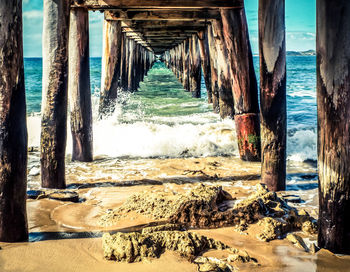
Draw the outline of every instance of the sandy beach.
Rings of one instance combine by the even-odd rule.
[[[238,200],[244,199],[255,190],[255,185],[259,183],[260,171],[259,163],[242,162],[237,157],[210,157],[204,158],[158,159],[101,159],[89,164],[67,162],[68,173],[67,178],[67,191],[77,193],[80,199],[77,203],[50,199],[43,195],[37,199],[28,199],[27,205],[30,239],[28,243],[7,244],[1,242],[0,259],[0,270],[5,272],[16,271],[162,271],[200,271],[198,265],[182,257],[176,252],[167,249],[159,258],[150,258],[141,262],[130,263],[105,260],[102,245],[102,235],[106,232],[114,233],[119,232],[128,233],[134,231],[140,231],[150,223],[159,222],[150,216],[131,211],[110,226],[101,226],[101,218],[107,211],[120,207],[131,196],[136,193],[145,193],[151,196],[159,194],[171,195],[184,194],[201,183],[207,186],[220,186],[233,197]],[[350,263],[349,256],[337,256],[325,250],[321,250],[316,253],[310,253],[293,245],[289,240],[284,238],[266,242],[260,240],[256,237],[260,230],[258,224],[249,224],[248,228],[241,232],[236,230],[234,226],[212,229],[190,229],[189,231],[220,241],[231,247],[245,251],[258,262],[233,262],[232,266],[242,271],[346,271]],[[303,180],[294,185],[292,177],[287,183],[288,192],[282,192],[277,195],[291,195],[300,197],[300,203],[287,203],[299,210],[304,209],[313,217],[317,219],[317,194],[315,170],[312,166],[303,163]],[[202,255],[219,259],[227,258],[227,254],[222,250],[208,250]],[[298,231],[308,247],[315,242],[318,237]],[[301,176],[297,171],[301,166],[289,164],[289,177]],[[39,175],[31,175],[29,180],[32,187],[39,186]],[[37,152],[31,152],[32,157],[38,156]],[[51,190],[46,190],[44,194],[49,194]],[[98,175],[102,170],[105,176]]]

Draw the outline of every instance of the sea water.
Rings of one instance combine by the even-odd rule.
[[[120,93],[115,111],[107,118],[103,120],[98,120],[98,106],[101,81],[101,58],[90,58],[92,100],[94,121],[93,127],[94,147],[94,157],[109,157],[116,158],[120,157],[139,158],[209,156],[238,156],[235,138],[235,126],[232,120],[220,120],[219,115],[212,113],[212,106],[207,103],[205,86],[202,79],[202,99],[192,98],[190,93],[186,92],[170,70],[162,63],[155,63],[137,92],[133,93]],[[316,58],[312,56],[287,56],[287,110],[288,116],[287,155],[289,161],[316,161]],[[24,62],[28,119],[28,126],[29,146],[40,146],[40,117],[42,80],[42,58],[26,58]],[[68,134],[67,155],[71,153],[71,139],[68,125]],[[258,79],[258,57],[254,57],[254,62]]]

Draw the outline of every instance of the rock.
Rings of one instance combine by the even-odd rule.
[[[211,249],[223,250],[229,247],[219,241],[190,232],[172,231],[160,231],[158,232],[151,232],[147,234],[135,233],[116,233],[115,235],[105,234],[102,237],[104,254],[105,258],[111,260],[131,262],[139,262],[146,258],[157,258],[166,250],[170,250],[178,252],[182,256],[192,261],[197,256],[202,252]]]
[[[49,194],[48,197],[50,199],[62,201],[77,202],[79,202],[79,196],[76,192],[66,191],[56,191],[54,192]]]
[[[288,234],[286,238],[293,244],[297,247],[301,249],[304,249],[307,253],[309,250],[304,241],[301,237],[295,234]]]
[[[287,226],[283,223],[276,219],[270,217],[266,217],[264,218],[258,222],[258,225],[263,226],[263,231],[259,234],[257,236],[258,239],[267,242],[272,241],[270,240],[280,239],[285,231],[285,230]]]
[[[288,202],[293,203],[301,203],[303,201],[299,196],[295,195],[283,195],[283,199]]]
[[[312,243],[309,249],[309,252],[313,254],[317,253],[320,249],[315,243]]]
[[[47,197],[46,193],[44,191],[40,190],[30,190],[28,191],[27,192],[27,198],[30,199],[41,199]]]

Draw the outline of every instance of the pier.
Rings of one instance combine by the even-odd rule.
[[[89,34],[88,11],[104,12],[102,74],[99,108],[99,118],[103,119],[113,112],[119,94],[123,92],[135,92],[158,57],[170,68],[185,90],[198,99],[201,95],[201,80],[203,76],[208,95],[208,101],[220,118],[232,118],[235,122],[240,158],[246,161],[261,161],[261,181],[272,191],[283,191],[286,187],[286,137],[287,121],[286,98],[286,65],[285,0],[259,0],[259,27],[260,87],[255,74],[243,0],[73,0],[44,0],[43,19],[43,89],[40,156],[42,188],[66,189],[65,171],[67,119],[69,109],[73,143],[72,160],[86,162],[93,161],[93,145],[91,95],[89,63]],[[350,150],[350,61],[350,2],[346,0],[317,0],[317,83],[318,125],[319,218],[318,244],[336,253],[350,254]],[[27,137],[22,34],[22,0],[1,1],[0,9],[0,105],[0,241],[9,242],[27,241],[28,237],[26,210]],[[260,106],[257,100],[260,88]]]

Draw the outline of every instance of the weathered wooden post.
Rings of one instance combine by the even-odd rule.
[[[319,184],[319,224],[318,245],[335,253],[350,254],[350,159],[350,76],[350,6],[350,2],[346,0],[329,1],[325,0],[317,0],[317,93],[318,115],[318,162]]]
[[[205,82],[207,93],[208,103],[212,103],[212,92],[211,87],[212,89],[211,82],[211,71],[209,51],[208,37],[207,28],[206,30],[200,31],[198,34],[199,40],[199,44],[201,60],[203,75]]]
[[[183,47],[184,47],[183,54],[183,85],[185,90],[188,91],[190,90],[189,70],[190,61],[189,58],[189,39],[185,39]]]
[[[190,41],[190,90],[192,94],[192,97],[199,98],[201,97],[201,62],[199,46],[198,39],[196,35],[192,35],[192,37]]]
[[[103,51],[102,64],[101,87],[100,98],[99,111],[100,117],[101,117],[107,114],[113,113],[117,97],[118,89],[120,85],[120,75],[121,43],[122,38],[121,21],[116,21],[104,20],[103,39]]]
[[[28,234],[26,210],[27,169],[27,139],[26,110],[24,76],[23,59],[22,16],[22,0],[13,0],[11,1],[1,1],[0,6],[0,69],[1,73],[0,82],[0,241],[5,242],[15,242],[26,241],[28,238]]]
[[[228,59],[230,63],[229,67],[232,81],[232,88],[235,110],[235,121],[238,145],[241,159],[248,161],[260,161],[261,154],[260,131],[259,117],[258,94],[257,82],[253,62],[252,54],[249,39],[248,29],[244,7],[234,9],[221,9],[221,15],[223,26],[223,32],[228,53]]]
[[[84,8],[72,8],[70,12],[69,50],[69,98],[71,125],[71,129],[73,145],[72,160],[88,162],[93,160],[92,124],[91,92],[90,85],[89,49],[89,23],[88,10]]]
[[[284,0],[259,0],[259,41],[260,63],[260,88],[261,118],[261,135],[262,157],[262,166],[261,170],[262,182],[266,184],[270,190],[277,191],[285,189],[286,169],[286,57],[285,34],[285,4]]]
[[[232,92],[230,72],[229,69],[228,54],[224,38],[222,21],[217,19],[212,21],[214,39],[216,47],[217,56],[217,64],[218,84],[219,104],[220,114],[221,118],[234,118],[234,104]]]
[[[220,113],[219,98],[218,85],[218,81],[217,60],[217,54],[216,45],[213,32],[212,25],[210,24],[207,29],[208,31],[208,40],[209,52],[210,62],[211,86],[212,94],[213,112],[216,113]]]
[[[121,55],[121,59],[120,78],[120,87],[122,91],[127,91],[128,87],[128,40],[124,32],[122,35]]]
[[[135,63],[135,41],[131,39],[129,39],[129,46],[128,53],[129,51],[128,68],[128,91],[135,91],[134,73]]]
[[[43,59],[42,110],[41,133],[41,173],[42,187],[47,188],[65,188],[65,155],[67,131],[67,102],[68,80],[68,48],[69,28],[70,2],[65,0],[44,0],[43,19]]]

